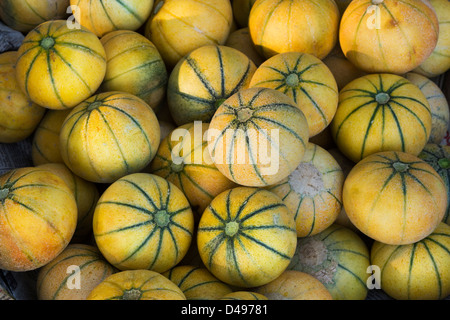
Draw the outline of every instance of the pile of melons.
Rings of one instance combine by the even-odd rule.
[[[450,148],[443,141],[449,125],[449,106],[443,91],[433,80],[450,69],[450,3],[446,0],[201,0],[33,0],[3,0],[0,5],[0,21],[26,36],[18,50],[0,53],[0,142],[4,145],[32,139],[30,155],[33,166],[16,168],[0,176],[0,270],[18,272],[37,271],[36,294],[39,300],[104,300],[108,299],[221,300],[364,300],[375,287],[394,299],[446,299],[450,294]]]

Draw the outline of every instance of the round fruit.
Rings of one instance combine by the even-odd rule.
[[[273,280],[281,274],[289,264],[294,253],[297,240],[294,219],[279,197],[268,191],[263,189],[244,187],[238,187],[223,192],[214,199],[202,215],[197,229],[197,243],[200,256],[204,264],[212,274],[225,283],[240,287],[253,287],[265,284]]]
[[[204,137],[209,127],[209,123],[191,123],[179,127],[174,130],[162,141],[155,157],[149,167],[149,172],[155,174],[164,178],[171,182],[181,189],[187,198],[199,217],[213,199],[215,197],[222,192],[236,186],[236,185],[222,174],[213,163],[209,155],[207,143]]]
[[[255,289],[256,292],[265,296],[270,300],[333,300],[331,293],[327,289],[319,280],[306,273],[294,270],[285,270],[279,277],[268,283]]]
[[[449,125],[450,117],[449,104],[443,92],[437,84],[428,78],[416,73],[410,72],[403,76],[421,89],[424,94],[429,104],[432,117],[432,126],[430,136],[428,142],[440,144],[446,136]]]
[[[31,155],[32,161],[35,166],[47,163],[63,163],[63,160],[60,151],[59,141],[60,131],[66,117],[71,111],[71,109],[66,109],[64,110],[47,110],[39,124],[34,132],[31,149]]]
[[[309,237],[299,238],[298,240],[296,252],[287,270],[295,270],[307,273],[313,276],[322,282],[332,295],[334,300],[363,300],[367,298],[368,288],[366,283],[368,276],[367,270],[370,264],[369,250],[363,240],[354,232],[349,229],[333,223],[333,225],[316,235]]]
[[[232,3],[233,12],[233,16],[237,23],[239,27],[247,27],[248,25],[248,21],[250,12],[253,5],[256,1],[257,0],[233,0]]]
[[[421,152],[418,157],[433,167],[443,180],[445,184],[447,190],[447,194],[448,202],[446,211],[442,221],[450,225],[450,146],[446,145],[441,145],[433,143],[428,143]]]
[[[320,133],[329,125],[335,114],[337,108],[339,95],[336,81],[333,75],[327,66],[320,60],[314,56],[309,54],[298,52],[289,52],[275,55],[261,64],[255,72],[251,79],[249,87],[264,87],[274,89],[284,93],[293,99],[306,117],[309,125],[309,135],[312,137]]]
[[[299,166],[285,179],[274,185],[269,186],[267,189],[280,197],[294,216],[296,227],[298,237],[307,237],[318,233],[329,227],[336,219],[342,208],[342,189],[344,182],[344,175],[339,165],[332,155],[322,148],[312,143],[308,143],[305,154]]]
[[[175,266],[184,256],[187,252],[193,236],[194,222],[193,214],[185,196],[175,185],[158,176],[145,173],[135,173],[121,178],[113,183],[104,191],[97,204],[93,219],[93,230],[96,243],[102,253],[109,262],[120,270],[131,269],[147,269],[159,272],[164,272]]]
[[[227,177],[238,184],[249,186],[265,186],[274,184],[287,177],[300,163],[304,155],[309,137],[309,130],[306,117],[291,98],[275,89],[255,87],[241,90],[226,100],[217,110],[211,121],[207,136],[210,155],[217,168]]]
[[[419,241],[430,234],[442,220],[447,206],[447,192],[443,180],[431,166],[416,156],[402,152],[388,151],[374,154],[363,159],[354,166],[345,180],[343,190],[343,203],[346,213],[353,224],[362,232],[373,239],[388,244],[408,244]]]
[[[27,94],[32,101],[41,106],[51,109],[63,109],[72,108],[96,92],[104,78],[106,70],[106,55],[103,47],[97,36],[83,27],[79,29],[70,29],[64,19],[44,22],[28,33],[18,51],[18,56],[16,68],[16,77],[22,91]]]
[[[39,124],[45,113],[46,109],[32,102],[21,90],[16,79],[16,69],[15,71],[16,60],[18,56],[16,51],[5,52],[0,54],[0,143],[14,143],[22,141],[31,135]]]
[[[276,54],[287,52],[301,52],[311,54],[320,59],[325,58],[334,47],[337,42],[338,34],[338,29],[340,14],[335,1],[325,0],[312,1],[308,0],[257,0],[253,5],[249,15],[249,20],[248,24],[252,40],[256,46],[261,55],[267,59]]]
[[[339,90],[342,90],[349,82],[367,74],[356,67],[346,58],[341,49],[338,43],[328,56],[323,59],[323,63],[329,68],[333,75],[336,81]]]
[[[111,275],[104,280],[93,289],[86,300],[187,300],[180,288],[171,281],[159,273],[149,270],[125,270]]]
[[[69,6],[69,0],[2,0],[0,3],[0,19],[8,26],[17,31],[24,32],[28,32],[40,24],[50,20],[64,19],[67,15],[67,9]]]
[[[216,300],[227,294],[231,293],[232,291],[231,287],[214,277],[207,269],[189,265],[179,265],[163,273],[163,275],[176,284],[183,292],[187,300]]]
[[[351,82],[340,91],[338,108],[330,126],[332,136],[341,152],[351,160],[356,162],[373,153],[384,151],[397,151],[406,152],[417,156],[428,141],[432,126],[432,116],[428,101],[425,96],[418,87],[405,78],[391,74],[371,74],[356,79]]]
[[[357,0],[350,3],[342,16],[339,31],[339,42],[345,56],[357,67],[369,73],[385,73],[403,74],[412,70],[417,67],[427,59],[435,48],[439,33],[438,19],[432,7],[426,2],[419,0]]]
[[[83,244],[69,244],[65,250],[49,263],[40,269],[38,273],[36,287],[38,300],[85,300],[93,289],[106,278],[116,271],[102,256],[95,246]]]
[[[71,240],[72,243],[80,243],[84,241],[89,240],[92,234],[92,219],[96,204],[99,198],[99,191],[94,183],[85,180],[76,175],[66,166],[62,163],[45,163],[36,167],[50,171],[62,178],[73,192],[77,205],[77,210],[78,214],[76,230]]]
[[[37,269],[47,264],[63,251],[69,243],[75,230],[77,221],[77,206],[73,193],[62,179],[50,171],[31,167],[25,167],[12,170],[0,176],[0,244],[0,269],[20,272]]]
[[[110,183],[125,175],[137,172],[147,166],[156,154],[160,141],[160,129],[158,121],[152,108],[141,99],[131,94],[123,92],[107,92],[90,97],[72,110],[65,120],[60,131],[60,151],[64,162],[74,173],[88,181],[103,183]]]
[[[167,90],[167,101],[170,112],[175,122],[180,125],[196,121],[202,121],[209,122],[217,109],[225,100],[240,90],[248,87],[251,78],[256,69],[254,63],[244,54],[236,49],[224,46],[219,46],[207,45],[194,50],[180,60],[170,74]]]
[[[450,2],[447,0],[429,0],[429,2],[435,10],[439,24],[439,34],[436,46],[430,56],[421,64],[415,69],[413,71],[430,78],[438,76],[445,73],[450,67],[450,26],[449,22],[450,10]]]
[[[145,24],[151,13],[154,2],[153,0],[113,0],[109,1],[99,0],[70,0],[70,4],[75,8],[74,15],[77,22],[88,29],[99,37],[101,37],[109,32],[117,30],[136,30]]]
[[[105,78],[101,86],[101,91],[121,91],[130,93],[136,95],[147,103],[155,110],[159,108],[166,95],[166,89],[168,78],[166,67],[156,47],[145,37],[137,32],[126,30],[116,30],[105,35],[100,39],[105,49],[107,60],[107,66]]]
[[[381,274],[380,278],[381,282],[381,288],[390,296],[396,299],[403,300],[435,300],[447,298],[450,294],[450,226],[440,223],[434,231],[427,237],[417,242],[407,245],[390,245],[375,241],[371,250],[371,260],[373,264],[380,267]]]
[[[145,32],[145,36],[151,40],[158,49],[168,68],[173,68],[179,60],[192,51],[205,45],[223,45],[225,42],[230,32],[233,19],[232,7],[229,0],[209,0],[207,3],[194,0],[165,0],[155,4],[154,12],[146,24]]]

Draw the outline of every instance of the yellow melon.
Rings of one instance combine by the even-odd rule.
[[[231,293],[233,291],[230,286],[214,277],[206,268],[188,265],[178,265],[173,268],[163,273],[163,275],[176,284],[183,292],[187,300],[216,300],[227,294]]]
[[[248,88],[251,78],[257,68],[252,61],[244,54],[236,49],[226,46],[206,45],[192,51],[181,59],[172,71],[169,78],[167,89],[167,103],[171,114],[176,124],[181,125],[196,121],[200,121],[209,122],[219,106],[228,98],[242,89]]]
[[[325,63],[332,73],[335,78],[339,90],[340,90],[351,81],[363,76],[367,74],[365,72],[358,68],[346,58],[341,49],[338,43],[328,56],[323,59],[323,63]]]
[[[94,183],[85,180],[76,175],[63,163],[47,163],[36,166],[38,167],[52,172],[62,178],[67,185],[73,192],[77,205],[77,211],[78,213],[76,229],[70,243],[81,243],[91,239],[92,233],[92,220],[96,204],[100,195],[98,188]]]
[[[209,127],[209,123],[197,123],[185,124],[173,130],[161,143],[155,157],[148,168],[149,172],[162,177],[173,183],[183,191],[196,214],[196,218],[200,217],[203,212],[210,203],[217,195],[226,190],[236,186],[236,184],[223,175],[216,167],[212,161],[209,154],[205,134]]]
[[[125,270],[111,275],[105,279],[92,290],[86,300],[174,300],[187,300],[180,288],[171,281],[159,273],[149,270]]]
[[[71,108],[65,110],[47,110],[39,124],[34,132],[32,142],[31,153],[32,161],[35,166],[46,163],[64,163],[60,152],[59,139],[60,131],[66,117],[71,112]]]
[[[418,155],[426,144],[430,136],[432,125],[432,117],[429,104],[423,92],[415,85],[403,77],[392,74],[384,73],[382,74],[370,74],[353,80],[340,91],[338,108],[330,126],[333,138],[340,151],[353,162],[357,162],[370,154],[383,151],[396,151],[407,152],[414,155]]]
[[[265,296],[270,300],[333,300],[331,293],[328,290],[319,280],[306,273],[294,270],[286,270],[278,277],[272,281],[264,285],[255,288],[254,291]]]
[[[342,190],[344,182],[344,175],[338,163],[328,151],[312,143],[308,143],[305,154],[299,166],[285,179],[266,188],[280,197],[294,216],[296,227],[298,237],[306,237],[314,235],[322,231],[331,226],[336,219],[342,208]]]
[[[211,203],[200,218],[197,231],[197,243],[200,256],[204,264],[211,273],[220,280],[228,284],[239,287],[253,287],[263,285],[277,278],[286,268],[292,259],[297,241],[294,219],[285,205],[279,197],[266,189],[243,187],[236,187],[218,195]]]
[[[34,103],[22,92],[16,79],[16,73],[15,66],[18,55],[16,51],[5,52],[0,54],[0,143],[15,143],[23,140],[32,135],[34,131],[44,116],[46,109]]]
[[[60,131],[60,151],[64,162],[75,174],[88,181],[100,183],[110,183],[125,175],[140,171],[148,165],[155,155],[160,142],[160,129],[158,121],[152,108],[140,98],[128,93],[115,91],[97,94],[86,100],[72,110],[65,120]]]
[[[107,60],[107,66],[105,78],[100,89],[103,91],[122,91],[130,93],[137,96],[143,100],[155,110],[159,108],[166,95],[166,90],[168,78],[166,67],[156,47],[144,36],[136,32],[129,30],[118,30],[107,33],[100,39],[105,49]]]
[[[77,222],[77,205],[72,191],[67,185],[62,178],[47,170],[31,167],[24,167],[9,171],[0,177],[0,244],[0,268],[4,270],[17,271],[28,271],[37,269],[47,264],[63,251],[69,243],[74,233]]]
[[[68,16],[70,0],[4,0],[0,2],[0,18],[4,23],[13,29],[22,32],[28,32],[40,24],[49,20],[62,19]]]
[[[339,30],[339,42],[345,56],[357,67],[369,73],[379,73],[384,72],[389,73],[402,74],[410,71],[417,67],[428,58],[436,46],[439,34],[438,20],[435,12],[428,1],[414,0],[357,0],[351,2],[346,9],[342,17]]]
[[[448,101],[441,89],[435,82],[424,76],[413,72],[409,72],[403,76],[417,86],[424,94],[429,104],[432,118],[432,123],[430,135],[427,143],[433,143],[440,144],[443,140],[447,133],[448,128],[450,124],[450,113]]]
[[[440,223],[430,235],[420,241],[406,245],[390,245],[375,241],[371,250],[371,260],[373,264],[380,267],[381,276],[380,274],[381,287],[390,297],[401,300],[441,300],[450,296],[450,226],[444,223]]]
[[[443,219],[447,206],[447,190],[443,180],[432,166],[416,156],[403,152],[387,151],[373,154],[363,159],[354,166],[345,180],[343,190],[343,204],[346,212],[352,223],[362,232],[374,240],[393,245],[414,243],[429,235]]]
[[[51,20],[41,24],[28,33],[18,51],[18,57],[16,67],[16,77],[22,91],[34,102],[43,107],[60,110],[72,108],[95,93],[100,86],[104,78],[106,70],[106,55],[102,44],[96,35],[83,27],[73,29],[69,28],[66,20]]]
[[[81,26],[85,27],[100,37],[111,31],[120,30],[136,30],[145,24],[151,13],[154,2],[153,0],[113,0],[109,1],[97,0],[70,0],[70,3],[73,8],[74,17]]]
[[[238,184],[247,186],[260,187],[274,184],[287,177],[300,163],[304,155],[309,137],[309,130],[306,118],[293,99],[281,92],[271,88],[254,87],[241,90],[229,98],[218,108],[211,121],[207,136],[210,155],[217,168],[228,178]]]
[[[256,66],[259,66],[265,59],[259,54],[254,45],[251,38],[248,27],[247,28],[243,28],[235,30],[236,31],[231,32],[225,43],[225,46],[231,47],[238,50],[242,52],[249,57]]]
[[[439,34],[436,46],[430,56],[416,68],[412,71],[421,74],[427,77],[435,77],[445,73],[450,67],[450,22],[449,18],[450,14],[450,3],[446,0],[429,0],[429,2],[435,10],[439,24]]]
[[[268,59],[260,65],[252,76],[249,87],[264,87],[277,90],[291,97],[306,116],[309,128],[309,135],[312,137],[320,133],[329,125],[335,114],[338,104],[338,99],[339,95],[336,81],[333,75],[329,69],[321,60],[310,54],[299,52],[288,52],[275,55]]]
[[[104,258],[95,246],[84,244],[70,244],[57,257],[43,267],[39,269],[36,281],[36,290],[38,300],[85,300],[93,289],[106,278],[116,272],[116,269],[111,266]]]

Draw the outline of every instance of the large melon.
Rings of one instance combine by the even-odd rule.
[[[201,217],[197,232],[197,243],[200,256],[204,264],[212,274],[225,283],[239,287],[252,287],[264,285],[278,277],[286,268],[292,259],[297,241],[294,219],[287,208],[279,197],[269,191],[263,189],[244,187],[237,187],[219,194],[211,203]]]
[[[147,23],[144,34],[148,38],[155,44],[169,69],[173,68],[179,60],[192,51],[205,45],[224,45],[231,30],[233,19],[232,7],[229,0],[209,0],[208,2],[192,0],[165,0],[155,4],[154,11]]]
[[[101,37],[109,32],[117,30],[136,30],[145,24],[151,13],[154,2],[153,0],[111,0],[107,1],[103,0],[70,0],[74,15],[77,22],[88,29],[99,37]]]
[[[356,0],[349,4],[342,16],[339,31],[339,42],[345,56],[357,67],[369,73],[379,73],[384,72],[389,73],[402,74],[410,71],[422,64],[430,55],[436,46],[439,34],[439,26],[436,14],[428,1],[416,0]]]
[[[32,101],[41,106],[51,109],[65,109],[72,108],[95,93],[100,86],[104,78],[106,70],[106,56],[104,48],[97,36],[84,27],[70,29],[65,20],[52,20],[41,24],[27,34],[22,44],[18,50],[18,57],[16,67],[16,77],[21,89]]]
[[[346,212],[352,223],[362,232],[371,238],[384,243],[396,245],[403,244],[409,244],[419,241],[429,235],[443,219],[447,206],[447,191],[443,180],[432,166],[416,156],[404,152],[388,151],[373,154],[363,159],[354,166],[345,180],[343,190],[343,204]]]
[[[309,129],[306,117],[293,100],[285,94],[274,89],[257,87],[241,90],[229,98],[218,108],[211,121],[207,136],[210,155],[217,168],[227,177],[238,184],[259,187],[274,184],[287,177],[299,164],[304,155],[309,137]]]
[[[31,167],[25,167],[12,170],[0,176],[0,244],[0,268],[4,270],[23,272],[37,269],[47,264],[63,251],[69,243],[74,233],[77,222],[77,205],[72,191],[67,185],[62,178],[47,170]]]
[[[145,173],[136,173],[125,176],[111,184],[103,193],[96,206],[93,219],[93,230],[96,243],[105,258],[113,265],[120,270],[135,269],[147,269],[162,273],[177,265],[188,251],[194,233],[194,217],[188,201],[183,193],[173,184],[158,176]]]
[[[339,17],[340,17],[339,10],[334,0],[320,0],[316,1],[304,0],[257,0],[253,5],[249,15],[248,25],[253,42],[262,56],[267,59],[276,54],[286,52],[301,52],[311,54],[322,60],[337,44]]]

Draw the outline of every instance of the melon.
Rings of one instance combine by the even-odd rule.
[[[108,1],[100,0],[70,0],[76,22],[88,29],[99,37],[103,37],[106,33],[118,30],[136,30],[143,26],[149,17],[154,4],[154,0],[112,0]]]
[[[187,300],[180,288],[171,281],[159,273],[151,270],[126,270],[115,273],[106,278],[91,291],[86,300],[172,300],[170,301]]]
[[[236,49],[226,46],[206,45],[194,50],[182,58],[177,64],[170,75],[167,87],[167,103],[171,114],[176,124],[181,125],[195,121],[200,121],[209,122],[219,106],[228,98],[236,93],[240,90],[248,87],[252,76],[256,69],[254,63],[244,54]]]
[[[257,0],[253,5],[249,15],[248,25],[252,40],[261,55],[267,59],[278,53],[291,52],[301,52],[311,54],[320,59],[325,58],[337,43],[339,22],[340,15],[339,10],[334,0],[320,0],[316,1],[304,0]]]
[[[345,180],[343,190],[343,204],[348,217],[355,226],[363,233],[374,240],[393,245],[410,244],[421,240],[431,234],[443,219],[447,206],[447,191],[443,180],[432,166],[416,156],[408,153],[392,151],[386,151],[373,154],[363,159],[354,166]]]
[[[192,0],[164,0],[155,4],[153,12],[151,16],[148,20],[144,32],[145,36],[153,42],[158,49],[168,68],[171,69],[176,65],[179,60],[192,51],[206,45],[223,45],[227,39],[232,27],[233,21],[233,14],[231,4],[229,0],[210,0],[207,2]]]
[[[414,0],[359,0],[350,2],[342,16],[339,31],[339,42],[345,56],[358,68],[368,73],[384,73],[403,74],[413,70],[425,61],[431,54],[435,48],[439,35],[439,27],[437,15],[428,1]]]
[[[253,187],[262,187],[277,183],[291,174],[300,163],[305,153],[309,136],[309,129],[307,119],[293,99],[281,92],[274,89],[259,87],[254,87],[241,90],[223,102],[214,115],[210,123],[207,136],[209,152],[216,167],[229,179],[238,184]]]
[[[432,116],[428,101],[420,88],[405,78],[397,75],[384,73],[382,74],[370,74],[353,80],[340,91],[339,102],[336,113],[330,125],[332,136],[339,150],[354,163],[374,153],[385,151],[397,151],[409,153],[417,156],[429,140],[432,127]]]
[[[194,217],[188,201],[184,194],[174,185],[161,177],[146,173],[135,173],[123,177],[111,184],[102,194],[95,208],[93,220],[93,230],[95,241],[102,254],[112,265],[121,270],[138,269],[147,269],[162,273],[172,268],[179,263],[189,249],[194,231]]]
[[[104,78],[106,70],[106,55],[102,44],[96,35],[83,27],[70,29],[65,20],[50,20],[39,25],[28,33],[18,50],[18,56],[16,66],[16,76],[20,89],[35,103],[46,108],[59,110],[72,108],[95,93],[100,86]]]
[[[380,267],[380,273],[381,288],[391,297],[398,300],[441,300],[450,296],[450,226],[441,222],[433,231],[430,235],[417,242],[406,245],[391,245],[375,241],[371,249],[371,260],[373,264]]]

